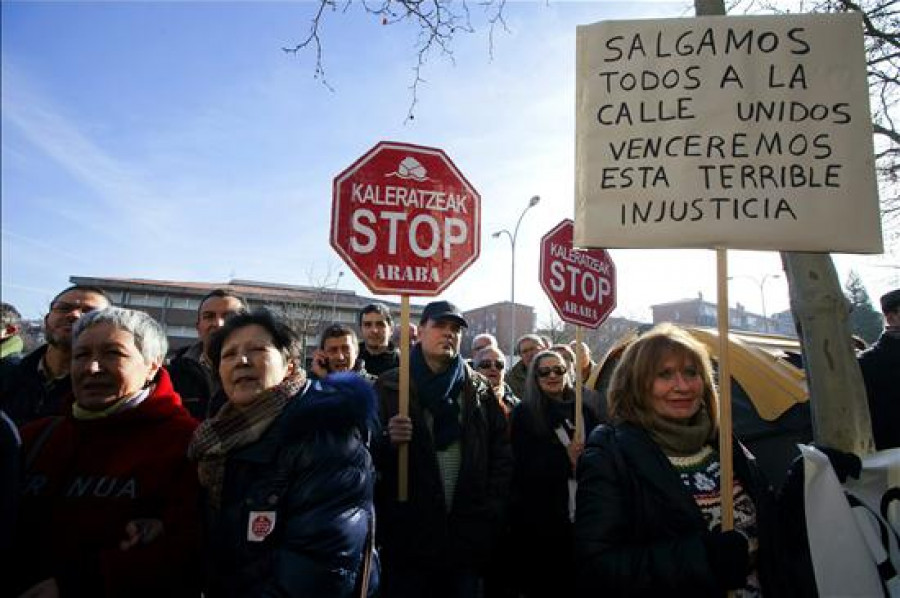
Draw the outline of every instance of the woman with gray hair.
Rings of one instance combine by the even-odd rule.
[[[543,350],[534,357],[528,370],[522,403],[513,410],[511,421],[511,442],[515,458],[512,492],[512,525],[513,543],[521,552],[515,564],[522,568],[517,576],[522,582],[521,593],[527,597],[551,597],[572,594],[574,590],[573,533],[575,463],[582,450],[584,440],[575,438],[575,396],[573,372],[563,355],[553,350]],[[586,430],[590,430],[598,423],[596,415],[586,405],[582,410]]]
[[[73,330],[72,375],[74,402],[66,415],[39,420],[23,428],[24,482],[14,561],[10,570],[14,590],[26,596],[197,596],[199,585],[195,562],[199,560],[199,488],[195,470],[185,455],[196,424],[174,391],[167,372],[161,367],[167,347],[164,331],[149,315],[138,311],[111,307],[84,315]]]

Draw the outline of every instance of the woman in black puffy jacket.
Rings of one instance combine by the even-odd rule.
[[[375,420],[375,397],[370,384],[355,374],[338,374],[310,384],[296,362],[300,345],[292,330],[266,310],[233,316],[213,337],[208,356],[218,371],[229,403],[198,428],[188,454],[198,463],[199,478],[206,494],[206,597],[284,596],[336,598],[361,595],[365,585],[377,577],[377,567],[371,566],[371,552],[373,468],[366,442]]]

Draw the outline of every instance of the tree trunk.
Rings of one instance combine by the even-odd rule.
[[[847,301],[842,292],[830,254],[814,253],[781,252],[782,260],[789,285],[791,307],[802,343],[804,363],[809,390],[815,442],[861,455],[874,451],[869,411],[861,374],[851,343]]]
[[[782,260],[789,286],[791,306],[800,334],[809,391],[815,442],[861,455],[874,452],[870,418],[861,373],[851,346],[847,302],[842,292],[830,254],[813,253],[781,252]],[[694,0],[696,16],[726,14],[724,0]]]

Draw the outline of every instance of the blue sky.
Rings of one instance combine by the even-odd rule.
[[[225,282],[230,277],[311,285],[344,271],[339,287],[368,293],[328,245],[332,178],[379,140],[401,141],[443,148],[482,196],[481,257],[444,295],[465,309],[509,298],[509,240],[491,238],[491,232],[510,227],[533,194],[543,199],[522,221],[517,248],[517,300],[536,306],[542,323],[551,309],[538,283],[538,241],[545,232],[573,213],[575,26],[609,18],[688,16],[692,8],[684,2],[509,2],[505,10],[509,31],[496,34],[491,60],[486,29],[457,37],[453,61],[434,55],[425,67],[414,120],[407,123],[416,31],[409,26],[385,26],[358,8],[327,15],[323,31],[325,69],[332,91],[313,78],[313,54],[287,55],[280,49],[301,39],[316,6],[309,2],[99,2],[10,2],[2,2],[2,297],[31,318],[44,314],[47,301],[75,275]],[[649,319],[649,304],[696,296],[715,297],[715,259],[712,251],[612,251],[619,275],[617,315]],[[759,312],[759,288],[750,278],[781,271],[778,254],[734,251],[730,252],[731,298]],[[872,298],[898,285],[897,256],[835,256],[842,282],[851,266],[862,275]],[[787,308],[787,285],[777,278],[766,283],[767,309],[771,312]]]

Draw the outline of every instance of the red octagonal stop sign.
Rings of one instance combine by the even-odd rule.
[[[614,263],[605,249],[582,250],[573,248],[573,221],[568,219],[561,222],[541,239],[540,283],[563,321],[596,329],[616,307],[616,275]]]
[[[381,141],[334,179],[330,244],[373,293],[420,295],[436,295],[443,291],[478,257],[480,249],[480,197],[446,154],[439,149],[401,143]]]

